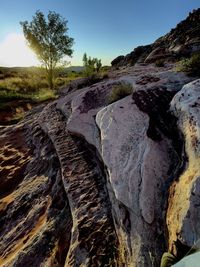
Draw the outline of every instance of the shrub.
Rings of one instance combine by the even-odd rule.
[[[131,85],[127,83],[120,83],[122,84],[114,85],[113,87],[110,95],[107,102],[112,103],[121,99],[129,95],[133,92],[133,89]]]
[[[155,66],[158,67],[164,67],[165,63],[164,65],[164,60],[160,60],[162,59],[158,60],[155,62]]]
[[[182,71],[188,73],[188,75],[195,76],[200,76],[200,53],[197,53],[193,55],[192,54],[191,58],[187,59],[184,59],[179,62],[177,68],[178,71]]]

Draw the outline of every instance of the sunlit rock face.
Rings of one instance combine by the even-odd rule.
[[[174,240],[178,238],[189,246],[194,246],[200,237],[200,211],[199,207],[200,189],[200,120],[200,80],[197,80],[184,86],[182,90],[176,94],[171,103],[171,109],[178,119],[178,126],[180,130],[183,133],[185,142],[185,151],[187,158],[185,168],[179,178],[171,184],[169,199],[169,205],[167,213],[167,222],[169,233],[169,246],[171,247]]]
[[[65,260],[65,254],[68,249],[70,240],[70,233],[72,226],[72,220],[68,200],[62,184],[61,174],[58,159],[53,144],[46,134],[42,131],[35,116],[29,120],[16,126],[1,128],[1,135],[0,139],[1,147],[1,171],[1,190],[0,211],[1,215],[0,220],[0,266],[50,266],[57,264],[62,265]]]
[[[162,254],[166,251],[173,252],[172,243],[178,239],[188,247],[193,246],[199,235],[199,214],[198,203],[200,191],[199,180],[199,80],[188,84],[192,79],[181,73],[174,73],[172,64],[159,69],[151,65],[136,65],[138,66],[112,72],[109,79],[78,90],[73,90],[51,103],[35,108],[26,115],[25,119],[16,125],[0,128],[1,173],[0,204],[0,266],[64,266],[68,267],[84,266],[159,267]],[[114,85],[124,83],[129,83],[133,88],[132,94],[111,104],[108,99]]]
[[[41,110],[34,111],[22,123],[15,126],[1,129],[1,180],[2,186],[0,207],[1,211],[0,252],[0,266],[109,266],[117,257],[117,250],[118,238],[115,231],[105,179],[102,168],[93,151],[83,139],[72,137],[65,129],[67,119],[56,107],[57,103],[53,103]]]

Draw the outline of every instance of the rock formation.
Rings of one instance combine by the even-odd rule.
[[[184,21],[180,22],[177,26],[164,36],[161,37],[152,44],[144,46],[140,46],[136,48],[130,53],[125,56],[120,56],[115,59],[111,62],[112,66],[116,68],[124,66],[131,66],[137,63],[141,63],[143,62],[148,63],[152,63],[161,60],[167,62],[173,62],[182,57],[186,57],[191,56],[192,53],[200,51],[200,8],[190,13],[188,17]]]
[[[24,119],[14,126],[0,126],[0,266],[5,267],[43,266],[72,267],[84,266],[91,267],[117,266],[122,267],[159,267],[164,252],[169,252],[175,262],[185,255],[191,248],[196,247],[200,236],[200,167],[200,80],[175,72],[173,63],[160,68],[150,64],[138,64],[134,66],[110,72],[108,79],[99,82],[80,89],[74,88],[63,90],[60,98],[48,104],[40,105],[28,112]],[[111,104],[109,102],[109,96],[114,86],[128,82],[133,88],[133,94]],[[142,56],[140,51],[147,51],[150,47],[143,47],[137,50],[138,57]]]

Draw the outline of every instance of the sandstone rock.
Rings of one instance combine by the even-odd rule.
[[[37,106],[28,113],[23,121],[10,127],[0,127],[0,177],[1,183],[0,194],[0,265],[4,267],[11,266],[60,266],[73,267],[77,266],[98,267],[114,266],[125,267],[158,267],[163,253],[168,250],[173,253],[172,244],[180,241],[178,254],[184,256],[185,248],[190,249],[199,234],[199,148],[199,81],[188,84],[179,93],[180,87],[192,79],[181,73],[174,73],[172,65],[167,65],[163,68],[157,68],[153,65],[136,65],[136,66],[119,70],[111,74],[111,79],[72,92],[46,105]],[[129,82],[134,88],[134,94],[109,105],[107,99],[114,85],[122,82]],[[173,97],[171,107],[173,114],[169,112],[170,102]],[[184,139],[187,157],[184,155]],[[168,226],[169,236],[166,232]]]
[[[124,81],[126,82],[130,81],[125,78],[120,80],[116,81],[103,82],[98,84],[97,86],[90,87],[80,94],[73,98],[71,105],[72,113],[68,120],[67,125],[67,130],[75,134],[81,135],[85,138],[88,143],[97,147],[98,149],[98,142],[99,132],[96,126],[95,118],[97,113],[100,109],[108,104],[109,95],[114,85],[118,84]]]
[[[0,129],[1,135],[0,139],[1,149],[1,182],[3,186],[1,191],[0,208],[1,217],[0,222],[0,266],[79,266],[112,266],[118,257],[117,244],[118,243],[110,210],[110,203],[103,174],[103,169],[90,148],[84,140],[72,137],[66,132],[66,119],[57,108],[55,102],[42,109],[33,110],[26,118],[24,122],[16,126]]]
[[[162,205],[164,205],[162,198],[163,198],[167,189],[167,181],[169,177],[169,170],[171,166],[171,157],[175,157],[172,145],[167,137],[163,136],[159,142],[153,140],[150,134],[150,127],[149,117],[152,106],[144,113],[139,110],[140,107],[139,102],[132,101],[130,96],[123,99],[105,108],[98,112],[96,119],[101,135],[101,154],[108,171],[110,185],[113,191],[113,197],[117,200],[116,206],[113,206],[117,228],[118,236],[122,231],[125,238],[121,242],[121,247],[127,247],[131,266],[158,266],[159,248],[164,244],[161,222],[163,219]],[[141,100],[143,103],[148,102],[151,106],[151,90],[149,93],[143,94]],[[162,107],[162,100],[160,104]],[[122,213],[122,206],[124,211]],[[113,199],[112,202],[116,203]]]
[[[4,182],[6,175],[9,179],[2,188],[0,203],[0,210],[1,214],[0,223],[0,266],[43,266],[47,261],[51,265],[63,265],[65,260],[65,254],[68,249],[70,237],[69,232],[72,225],[70,212],[67,198],[62,186],[61,178],[59,168],[59,164],[51,142],[43,132],[34,120],[28,120],[27,123],[7,128],[1,129],[1,136],[0,140],[1,144],[1,178]],[[31,136],[29,131],[31,129]]]
[[[148,45],[144,46],[140,46],[136,47],[133,51],[125,56],[122,56],[118,57],[111,62],[111,64],[113,67],[118,68],[124,66],[133,66],[136,62],[140,63],[145,61],[144,60],[151,51],[152,49],[151,45]]]
[[[172,185],[170,189],[169,204],[167,215],[167,222],[169,233],[169,248],[172,249],[172,243],[178,238],[182,240],[187,246],[192,246],[196,244],[200,237],[200,226],[199,221],[200,215],[200,211],[198,207],[200,194],[200,170],[199,166],[200,160],[200,134],[199,130],[200,126],[200,80],[197,80],[184,86],[182,90],[175,96],[171,104],[171,109],[178,118],[178,124],[180,129],[184,135],[187,160],[184,170],[180,176]]]
[[[120,66],[122,61],[124,60],[124,56],[118,56],[118,57],[114,59],[111,63],[111,65],[116,67]]]
[[[159,48],[155,48],[147,57],[146,56],[145,63],[152,63],[162,59],[163,60],[166,62],[171,60],[172,61],[174,57],[175,56],[171,53],[170,53],[168,49],[160,47],[157,47]]]
[[[104,77],[99,77],[96,75],[91,75],[93,76],[83,78],[79,78],[72,81],[66,86],[61,87],[58,91],[58,92],[60,96],[64,96],[69,93],[92,85],[101,81],[104,80]]]

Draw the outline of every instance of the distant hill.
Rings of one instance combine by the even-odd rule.
[[[79,72],[84,70],[84,67],[82,66],[71,66],[67,68],[68,71],[72,71]]]

